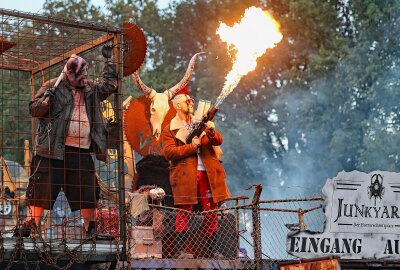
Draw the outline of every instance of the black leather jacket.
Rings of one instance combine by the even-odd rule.
[[[74,105],[74,100],[70,83],[67,79],[62,81],[56,89],[52,90],[52,95],[47,106],[41,102],[45,99],[45,92],[54,85],[57,79],[52,79],[44,84],[39,90],[32,101],[30,101],[29,108],[31,116],[39,118],[38,124],[37,137],[35,142],[36,154],[47,158],[64,160],[65,140],[69,128],[70,120]],[[85,87],[84,91],[85,95],[85,105],[90,125],[91,147],[91,151],[94,152],[99,160],[106,161],[107,142],[106,141],[106,125],[100,109],[100,102],[104,100],[110,95],[117,92],[117,75],[115,65],[106,63],[103,69],[103,82],[95,82],[89,81]]]

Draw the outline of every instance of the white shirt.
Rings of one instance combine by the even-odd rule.
[[[84,92],[80,91],[73,90],[74,100],[74,109],[71,116],[70,123],[66,140],[65,145],[76,147],[80,148],[89,149],[91,141],[90,138],[90,125],[86,110],[85,103]]]
[[[197,152],[198,160],[197,171],[206,171],[200,155],[200,150],[199,148]],[[187,121],[182,120],[183,124],[184,127],[189,130],[190,129],[192,128],[191,125],[186,122]]]

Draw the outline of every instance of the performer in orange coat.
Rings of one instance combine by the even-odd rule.
[[[170,163],[170,181],[172,189],[175,206],[184,210],[191,212],[196,204],[200,203],[204,211],[217,209],[218,203],[229,198],[230,194],[226,182],[226,173],[213,147],[221,145],[223,141],[223,137],[215,128],[214,123],[208,122],[204,133],[200,138],[194,137],[190,145],[185,143],[187,135],[190,130],[194,120],[193,113],[194,100],[188,95],[189,91],[188,86],[181,91],[172,99],[172,103],[176,111],[176,115],[164,129],[161,135],[161,144],[163,148],[163,153],[165,157]],[[188,234],[188,224],[189,214],[182,212],[178,212],[175,223],[177,235],[177,258],[193,258],[192,254],[186,252],[184,247]],[[218,228],[218,223],[217,212],[205,214],[204,227],[208,239],[210,255],[214,257],[220,256],[215,249],[215,235]]]

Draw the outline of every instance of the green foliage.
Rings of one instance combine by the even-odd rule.
[[[46,0],[43,6],[44,13],[50,15],[54,17],[59,17],[66,18],[74,20],[81,20],[92,21],[93,23],[97,23],[102,24],[104,21],[104,16],[102,13],[100,8],[92,4],[90,0],[72,0],[68,1],[58,0],[52,1],[54,0]]]
[[[23,154],[24,140],[29,139],[31,134],[31,123],[28,111],[29,91],[29,74],[24,72],[10,71],[2,71],[0,74],[1,87],[0,106],[1,110],[0,119],[0,155],[9,160],[13,160],[23,164]]]

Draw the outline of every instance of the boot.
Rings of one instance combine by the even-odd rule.
[[[176,235],[176,251],[175,258],[180,259],[192,259],[194,258],[193,254],[189,253],[186,253],[185,246],[186,241],[189,235],[187,230],[184,230]]]
[[[89,224],[88,229],[86,232],[86,239],[91,239],[95,238],[97,240],[115,240],[115,237],[109,234],[101,234],[97,233],[96,224],[96,222],[94,221],[90,221]]]
[[[34,219],[30,219],[29,221],[25,221],[22,225],[21,227],[16,227],[14,230],[13,237],[29,237],[31,233],[32,229],[36,227],[36,223],[35,223]]]
[[[87,239],[92,238],[96,235],[96,226],[95,221],[90,221],[89,223],[88,230],[86,232],[86,237]]]
[[[207,236],[207,241],[209,258],[218,259],[225,259],[224,255],[219,252],[217,248],[217,241],[216,232],[214,232],[211,236]]]

